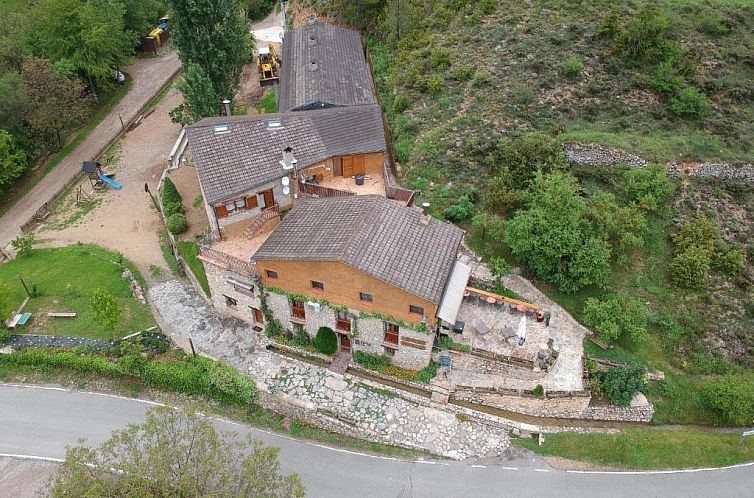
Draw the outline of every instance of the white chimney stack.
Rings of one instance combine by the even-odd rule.
[[[222,101],[225,111],[227,117],[231,117],[232,113],[231,100],[230,100],[226,98]]]

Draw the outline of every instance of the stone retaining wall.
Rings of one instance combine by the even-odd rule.
[[[650,404],[639,406],[620,407],[614,406],[589,406],[591,398],[578,396],[547,399],[527,396],[506,395],[493,393],[481,393],[468,390],[458,390],[451,395],[451,399],[484,405],[516,413],[538,417],[612,421],[639,422],[650,422],[654,412],[654,407]]]

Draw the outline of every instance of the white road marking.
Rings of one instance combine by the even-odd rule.
[[[501,466],[500,468],[504,470],[509,470],[518,471],[519,469],[520,468],[512,467]]]
[[[546,469],[532,469],[536,472],[550,472],[550,470]]]
[[[0,453],[0,457],[4,457],[22,459],[30,460],[49,461],[58,463],[62,463],[66,460],[62,459],[49,457],[30,455],[18,454]]]

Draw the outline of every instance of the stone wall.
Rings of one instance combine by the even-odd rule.
[[[261,310],[261,305],[258,288],[254,286],[253,296],[248,293],[237,290],[229,280],[232,280],[253,286],[253,284],[249,278],[237,274],[233,272],[219,267],[211,263],[203,262],[209,285],[211,292],[211,301],[214,307],[222,313],[244,321],[248,323],[254,323],[254,317],[251,307]],[[237,301],[237,305],[233,306],[227,304],[224,296],[231,297]]]
[[[284,330],[293,330],[291,319],[290,303],[288,297],[285,295],[267,291],[266,296],[267,305],[272,313],[280,322]]]
[[[451,395],[450,399],[484,405],[516,413],[538,417],[590,420],[644,422],[650,422],[654,412],[654,407],[649,403],[626,407],[608,406],[589,406],[592,397],[586,396],[578,396],[547,398],[541,398],[530,396],[507,395],[496,393],[483,393],[470,390],[457,390]]]
[[[399,367],[416,370],[422,369],[428,365],[430,361],[434,342],[434,335],[421,332],[401,326],[399,331],[400,343],[399,347],[394,356],[392,362]],[[423,348],[416,346],[419,342],[424,342]]]
[[[355,350],[381,355],[384,354],[383,340],[384,338],[384,326],[383,321],[375,318],[357,318],[357,328],[358,334],[355,338],[353,346]]]

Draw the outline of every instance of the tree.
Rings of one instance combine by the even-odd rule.
[[[84,87],[79,83],[57,74],[49,60],[31,57],[23,66],[21,74],[24,82],[25,92],[30,101],[30,111],[27,119],[30,127],[34,130],[46,136],[56,144],[58,148],[62,148],[62,135],[64,131],[80,123],[87,114],[89,101],[80,97]]]
[[[620,207],[614,194],[603,192],[598,192],[590,197],[589,202],[588,217],[595,234],[601,238],[610,242],[616,255],[620,254],[625,259],[626,253],[632,249],[640,247],[644,245],[643,233],[646,228],[646,219],[636,206]]]
[[[218,434],[210,421],[191,411],[178,410],[168,407],[157,407],[147,411],[146,421],[140,425],[133,424],[116,432],[97,449],[82,447],[69,448],[64,463],[56,474],[51,493],[53,497],[86,496],[138,497],[214,496],[218,498],[247,497],[284,498],[304,496],[305,490],[297,474],[282,476],[278,459],[279,449],[266,446],[261,442],[250,437],[236,442],[233,434]]]
[[[24,90],[24,84],[20,74],[14,72],[10,72],[0,76],[0,128],[7,130],[15,130],[21,127],[28,111],[28,105],[26,96]]]
[[[110,86],[114,80],[112,71],[126,62],[132,54],[134,41],[132,35],[125,30],[124,23],[125,5],[119,0],[45,0],[37,7],[32,42],[40,53],[54,62],[68,60],[75,66],[88,83],[92,91]]]
[[[106,329],[111,331],[115,329],[122,313],[122,309],[111,294],[101,290],[96,290],[92,293],[91,302],[91,306],[94,313],[95,321]]]
[[[609,273],[610,247],[606,242],[595,235],[586,218],[587,206],[581,195],[576,179],[570,174],[562,172],[554,172],[544,175],[539,171],[527,192],[528,209],[518,211],[515,217],[506,223],[504,240],[515,255],[529,266],[539,277],[566,292],[574,292],[589,284],[603,285]]]
[[[173,40],[184,67],[194,64],[199,67],[211,84],[213,97],[219,98],[211,115],[217,115],[220,109],[219,97],[232,99],[238,88],[243,65],[250,60],[252,41],[248,26],[248,21],[242,16],[240,0],[170,0],[173,15],[172,20]],[[196,91],[200,89],[190,84],[187,89]],[[189,96],[184,93],[185,98],[199,99],[201,96]]]
[[[142,37],[147,35],[150,30],[156,25],[158,19],[167,12],[167,5],[166,1],[160,0],[121,0],[124,6],[123,22],[124,30],[127,32],[133,46],[138,46]]]
[[[327,327],[320,327],[314,339],[313,343],[316,349],[320,352],[327,355],[333,355],[337,350],[337,337],[334,331]]]
[[[698,288],[703,284],[707,277],[711,268],[712,262],[720,245],[720,234],[714,222],[708,218],[701,216],[685,222],[673,237],[674,249],[674,256],[671,266],[671,272],[674,284],[689,288]]]
[[[12,136],[7,131],[0,129],[0,186],[10,183],[23,174],[27,166],[27,159],[25,153],[17,149]]]
[[[618,406],[628,406],[636,393],[644,388],[645,384],[643,369],[636,367],[616,367],[608,370],[603,381],[602,388],[609,400],[611,404]]]
[[[0,74],[9,71],[19,71],[23,62],[30,52],[30,48],[28,42],[28,32],[29,28],[27,22],[28,12],[24,11],[15,11],[11,12],[3,12],[3,22],[0,22]]]
[[[172,112],[171,117],[173,121],[183,124],[191,124],[205,117],[215,116],[220,113],[223,98],[215,89],[207,74],[199,65],[192,63],[187,63],[182,77],[178,84],[178,88],[184,96],[184,103]]]
[[[626,334],[634,340],[642,340],[646,335],[647,320],[646,311],[642,302],[637,298],[626,295],[609,295],[604,300],[591,297],[585,301],[583,312],[584,324],[597,332],[600,339],[607,342],[613,342]]]
[[[754,419],[754,375],[750,373],[737,375],[731,374],[710,383],[703,391],[703,400],[706,406],[717,413],[725,423],[737,426],[748,426]]]

